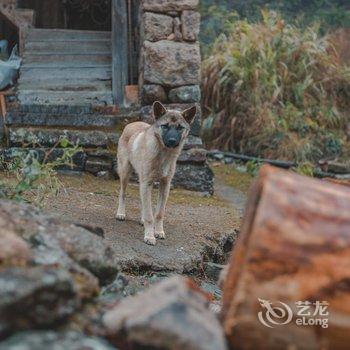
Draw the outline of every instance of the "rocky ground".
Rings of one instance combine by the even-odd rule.
[[[211,197],[176,189],[171,193],[165,227],[168,239],[158,242],[155,247],[144,245],[142,228],[139,224],[139,202],[137,185],[131,185],[128,192],[127,221],[121,223],[114,220],[116,207],[118,182],[81,174],[73,176],[59,176],[64,188],[57,196],[49,197],[44,206],[44,212],[28,205],[9,202],[0,202],[0,334],[0,349],[16,349],[20,344],[26,350],[48,349],[55,346],[59,349],[89,349],[136,348],[143,346],[154,348],[211,349],[225,349],[225,343],[220,325],[208,306],[212,304],[212,311],[220,306],[221,293],[217,284],[218,276],[231,250],[237,235],[244,203],[246,188],[233,190],[227,180],[232,177],[233,168],[213,163],[218,179],[217,196]],[[182,276],[189,275],[201,286],[202,290]],[[169,338],[176,347],[169,347]],[[196,332],[204,337],[195,337]]]

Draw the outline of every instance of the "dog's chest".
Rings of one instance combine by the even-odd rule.
[[[176,162],[176,157],[175,157],[171,155],[166,155],[162,154],[160,155],[154,159],[152,168],[153,170],[153,177],[158,180],[159,179],[167,177],[171,175],[174,168],[174,166]]]

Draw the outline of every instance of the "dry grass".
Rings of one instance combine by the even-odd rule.
[[[256,24],[251,24],[246,21],[237,21],[233,24],[229,35],[220,37],[215,44],[211,55],[203,62],[203,101],[206,118],[204,125],[209,147],[232,150],[250,155],[303,162],[314,162],[324,157],[329,158],[345,156],[344,152],[349,149],[349,141],[345,131],[350,121],[350,68],[341,64],[337,52],[330,42],[328,37],[319,37],[317,25],[301,29],[285,23],[279,16],[271,12],[263,12],[263,22]]]

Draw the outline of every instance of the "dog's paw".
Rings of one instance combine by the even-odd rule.
[[[126,219],[126,215],[124,214],[117,214],[116,216],[116,220],[119,221],[125,221]]]
[[[145,237],[144,240],[145,243],[149,245],[155,246],[156,244],[156,238],[154,237]]]
[[[165,232],[163,231],[161,232],[155,232],[155,237],[161,239],[165,239]]]

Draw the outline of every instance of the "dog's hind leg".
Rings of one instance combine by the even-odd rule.
[[[166,205],[168,198],[170,190],[170,184],[171,180],[167,178],[160,180],[160,182],[158,200],[155,217],[155,237],[158,238],[163,239],[165,238],[165,234],[163,224],[165,212]]]
[[[154,235],[154,221],[152,207],[152,187],[153,183],[146,181],[140,179],[140,193],[142,208],[142,213],[144,224],[144,234],[145,232],[144,239],[145,243],[152,245],[156,245],[156,239]]]
[[[120,184],[119,203],[117,212],[116,219],[120,221],[124,221],[126,218],[126,208],[125,204],[126,196],[126,190],[129,180],[130,174],[132,169],[130,164],[128,160],[124,159],[118,158],[118,172],[120,180]]]

